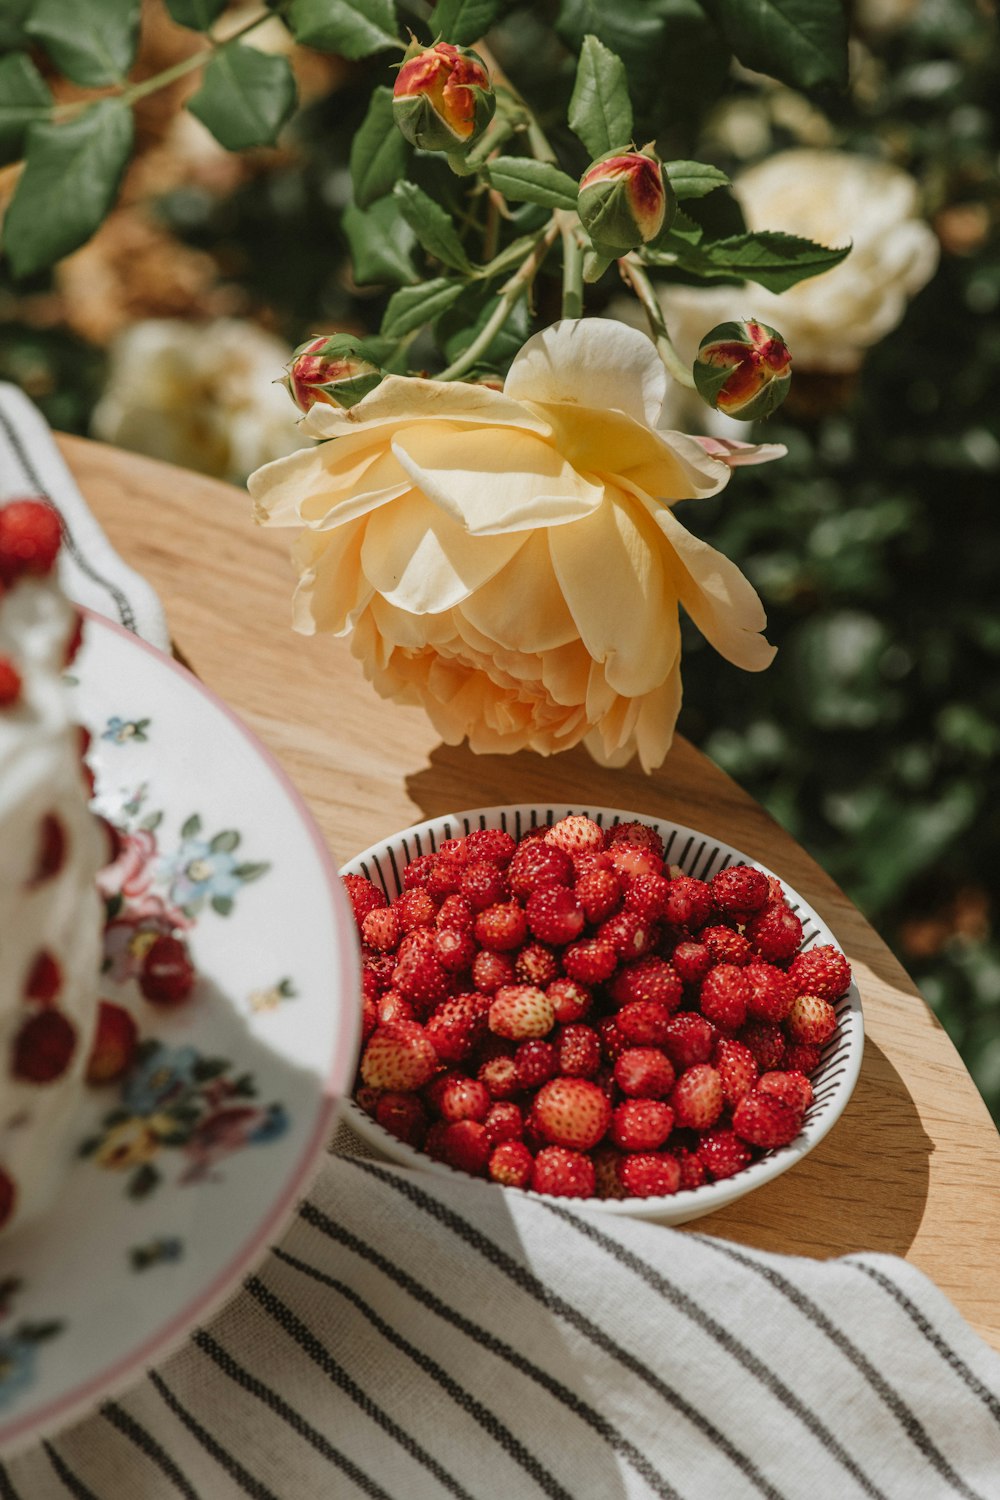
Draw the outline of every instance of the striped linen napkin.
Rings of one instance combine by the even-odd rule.
[[[197,1329],[172,1358],[77,1425],[0,1465],[0,1500],[356,1500],[494,1500],[641,1500],[851,1500],[861,1496],[892,1500],[1000,1500],[1000,1360],[921,1273],[900,1259],[872,1254],[824,1262],[756,1253],[700,1234],[609,1216],[566,1200],[542,1199],[461,1178],[419,1174],[377,1162],[343,1129],[285,1236],[210,1326]],[[20,393],[0,385],[0,496],[45,495],[60,509],[70,539],[66,583],[73,596],[165,648],[169,638],[156,595],[116,556],[78,492],[40,416]]]

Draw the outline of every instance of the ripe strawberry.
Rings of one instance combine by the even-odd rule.
[[[372,911],[386,907],[388,903],[386,895],[368,879],[360,875],[348,874],[342,877],[354,914],[360,932],[365,917]]]
[[[615,1147],[607,1142],[598,1146],[591,1155],[595,1173],[595,1196],[604,1199],[622,1199],[628,1195],[619,1175],[619,1167],[624,1155]]]
[[[482,911],[476,917],[474,928],[475,937],[481,947],[494,951],[508,952],[520,947],[528,937],[528,924],[525,913],[516,901],[497,904]]]
[[[488,1005],[484,996],[468,991],[446,999],[436,1006],[425,1025],[426,1034],[437,1055],[445,1063],[459,1063],[468,1058],[488,1029]]]
[[[450,1123],[463,1119],[472,1119],[483,1123],[492,1101],[488,1091],[481,1082],[462,1073],[452,1072],[435,1076],[424,1090],[424,1096],[428,1104],[444,1119]]]
[[[446,897],[437,911],[435,918],[435,925],[439,930],[446,929],[471,933],[473,925],[474,915],[471,903],[465,895],[456,893]]]
[[[506,955],[488,950],[482,950],[476,954],[472,964],[472,978],[475,988],[485,994],[494,994],[501,986],[513,984],[516,978],[513,960]]]
[[[777,1022],[783,1020],[787,1015],[795,996],[794,988],[786,973],[770,963],[756,960],[747,964],[743,971],[750,986],[750,993],[747,1005],[747,1015],[753,1019]]]
[[[680,1011],[669,1019],[661,1045],[677,1071],[682,1071],[696,1064],[709,1062],[718,1034],[714,1026],[701,1015],[690,1011]]]
[[[523,1116],[519,1105],[509,1100],[491,1103],[483,1122],[491,1143],[494,1147],[505,1141],[522,1140],[524,1128]]]
[[[448,971],[442,966],[435,953],[435,941],[437,934],[427,928],[425,943],[411,943],[398,951],[398,961],[393,971],[392,984],[414,1007],[418,1014],[429,1015],[438,1004],[449,995],[451,982]]]
[[[546,993],[552,1004],[556,1022],[571,1024],[580,1020],[587,1014],[594,1002],[591,990],[578,981],[563,976],[553,980],[546,988]]]
[[[611,916],[622,903],[622,885],[616,873],[611,869],[595,869],[578,876],[575,893],[588,922],[596,924]]]
[[[678,1164],[680,1179],[679,1186],[681,1190],[689,1190],[702,1186],[706,1178],[705,1168],[697,1153],[684,1147],[671,1147],[671,1153]]]
[[[375,1010],[378,1025],[393,1021],[404,1020],[412,1021],[417,1019],[416,1009],[398,990],[391,988],[382,993],[376,1003]]]
[[[656,876],[663,875],[663,860],[650,848],[619,840],[609,845],[607,852],[613,867],[626,887],[637,877],[649,875]]]
[[[454,852],[443,853],[438,851],[430,868],[425,887],[427,894],[437,903],[443,901],[447,896],[458,892],[465,869],[464,850],[461,858]]]
[[[851,982],[851,968],[844,955],[832,945],[821,945],[796,954],[788,968],[788,977],[797,994],[811,994],[833,1002],[846,992]]]
[[[772,1149],[789,1144],[800,1131],[802,1120],[801,1113],[773,1094],[754,1091],[740,1100],[733,1111],[732,1128],[739,1137],[750,1144],[766,1149]]]
[[[660,958],[647,957],[619,971],[610,986],[610,996],[619,1007],[637,1000],[654,1001],[664,1005],[671,1011],[677,1010],[683,997],[683,985],[680,977],[670,963]]]
[[[670,1026],[671,1013],[667,1006],[657,1001],[634,1001],[624,1005],[615,1018],[617,1029],[627,1046],[663,1046]]]
[[[785,1020],[786,1032],[793,1042],[822,1047],[836,1031],[837,1019],[833,1006],[826,1000],[814,995],[799,995],[795,1000]]]
[[[596,1027],[601,1040],[602,1054],[609,1063],[614,1063],[619,1055],[629,1044],[616,1024],[616,1017],[602,1017],[597,1020]]]
[[[652,826],[638,821],[617,822],[608,830],[607,841],[610,846],[622,843],[649,850],[662,860],[664,856],[664,844],[661,836]]]
[[[712,909],[713,903],[709,886],[700,880],[683,875],[671,880],[664,916],[667,922],[690,933],[697,931],[704,925]]]
[[[611,1107],[604,1093],[595,1083],[580,1078],[554,1078],[539,1089],[531,1110],[533,1123],[546,1142],[580,1151],[590,1150],[607,1133],[612,1117]]]
[[[362,941],[367,945],[381,952],[391,952],[395,950],[402,934],[397,914],[392,907],[374,908],[366,914],[360,925]]]
[[[139,979],[139,987],[145,998],[153,1004],[166,1007],[176,1006],[188,999],[194,987],[196,972],[185,943],[177,937],[163,934],[156,937],[145,954]]]
[[[627,964],[642,958],[651,949],[654,938],[654,926],[632,910],[622,909],[603,922],[597,929],[595,940],[609,943],[622,963]]]
[[[86,1081],[94,1085],[116,1080],[126,1072],[132,1061],[138,1042],[138,1027],[132,1015],[123,1006],[101,999],[98,1008],[97,1026],[86,1071]]]
[[[379,1095],[375,1105],[375,1118],[380,1125],[399,1140],[419,1150],[424,1143],[428,1126],[427,1115],[420,1100],[415,1094],[407,1092],[388,1091]]]
[[[721,1038],[716,1044],[712,1058],[712,1064],[720,1074],[726,1106],[732,1109],[739,1100],[751,1091],[757,1082],[759,1070],[753,1054],[744,1044],[731,1038]]]
[[[612,1113],[611,1136],[614,1143],[628,1151],[655,1151],[665,1142],[673,1127],[674,1117],[673,1109],[667,1104],[654,1099],[628,1099],[617,1106]]]
[[[507,1187],[524,1188],[528,1187],[531,1181],[535,1160],[527,1146],[521,1140],[506,1140],[495,1146],[488,1160],[488,1172],[491,1179]]]
[[[705,943],[686,940],[677,944],[672,955],[672,965],[685,983],[696,985],[702,981],[714,964],[713,954]]]
[[[670,881],[667,877],[657,874],[638,874],[631,881],[625,899],[625,907],[634,912],[648,923],[659,921],[665,917],[669,898]]]
[[[12,1074],[16,1079],[42,1084],[53,1082],[66,1072],[76,1047],[77,1036],[75,1026],[63,1013],[53,1008],[46,1008],[31,1016],[22,1026],[14,1038],[10,1065]]]
[[[22,688],[22,678],[14,664],[8,656],[0,656],[0,708],[10,707],[18,701]]]
[[[704,926],[699,935],[700,942],[708,946],[715,964],[726,964],[744,967],[754,956],[752,948],[748,940],[732,928],[722,925]]]
[[[407,933],[423,927],[430,927],[434,925],[437,913],[437,905],[425,887],[418,887],[405,890],[391,902],[402,932]]]
[[[525,910],[529,926],[534,936],[545,942],[561,946],[572,942],[580,936],[585,924],[585,914],[573,890],[568,886],[551,884],[534,890],[528,895]]]
[[[709,1064],[695,1064],[679,1076],[668,1098],[668,1102],[674,1110],[676,1122],[679,1126],[703,1131],[708,1129],[715,1123],[722,1111],[724,1104],[722,1080],[717,1070]]]
[[[471,831],[464,839],[469,862],[483,861],[493,864],[503,869],[508,866],[517,846],[513,836],[503,829],[480,829]]]
[[[542,990],[530,985],[516,984],[501,987],[495,994],[489,1010],[489,1029],[498,1035],[516,1041],[545,1037],[552,1029],[555,1019],[551,1002]]]
[[[758,1092],[772,1094],[803,1115],[813,1101],[813,1089],[806,1075],[798,1070],[766,1071],[757,1081],[756,1088]]]
[[[599,1035],[590,1025],[572,1024],[562,1027],[557,1037],[556,1044],[558,1070],[563,1076],[572,1077],[593,1078],[599,1070],[601,1059],[601,1044]]]
[[[755,912],[765,905],[770,895],[768,878],[760,871],[744,864],[738,864],[715,873],[710,883],[713,900],[720,911],[739,917]]]
[[[53,506],[40,499],[12,500],[0,508],[0,582],[8,584],[23,574],[44,575],[51,571],[60,547],[61,525],[59,515]]]
[[[817,1045],[794,1042],[787,1046],[781,1059],[781,1065],[784,1070],[791,1071],[799,1071],[808,1077],[818,1068],[821,1058],[821,1050]]]
[[[527,942],[516,954],[514,961],[515,982],[528,983],[544,989],[560,977],[562,972],[559,958],[555,950],[540,942]]]
[[[535,890],[547,885],[571,886],[573,877],[573,861],[565,851],[539,837],[520,843],[508,867],[508,876],[512,893],[524,900]]]
[[[412,1092],[427,1084],[439,1068],[438,1055],[424,1027],[415,1022],[400,1021],[379,1026],[368,1042],[361,1059],[361,1075],[364,1082],[371,1087],[398,1092]]]
[[[673,1195],[681,1185],[681,1168],[674,1156],[667,1152],[643,1152],[623,1157],[618,1168],[619,1178],[628,1196],[645,1198]]]
[[[702,1014],[719,1029],[728,1033],[735,1033],[745,1022],[750,989],[742,969],[732,964],[720,964],[711,970],[702,983],[699,995],[699,1001]]]
[[[477,1074],[478,1079],[483,1083],[494,1100],[505,1101],[511,1099],[521,1091],[521,1085],[513,1056],[499,1056],[489,1058],[480,1064]]]
[[[614,1081],[625,1095],[636,1098],[660,1099],[668,1094],[675,1080],[675,1070],[664,1052],[660,1048],[644,1047],[630,1047],[624,1049],[617,1058],[614,1065]]]
[[[802,922],[787,906],[769,904],[753,916],[747,924],[745,934],[760,957],[772,963],[779,963],[791,957],[797,950],[802,940]]]
[[[363,957],[362,974],[363,992],[375,1000],[382,991],[391,986],[392,976],[396,962],[395,957],[390,955],[379,955],[370,950],[366,950]]]
[[[444,927],[438,929],[434,941],[434,955],[441,967],[451,974],[460,973],[470,968],[477,951],[471,931]]]
[[[584,814],[571,814],[552,825],[544,836],[546,842],[557,846],[571,856],[603,850],[606,842],[606,836],[600,826]]]
[[[753,1055],[761,1072],[782,1067],[786,1049],[785,1038],[780,1026],[774,1022],[755,1020],[750,1020],[741,1029],[737,1038],[746,1045]]]
[[[503,871],[494,864],[484,861],[475,861],[466,865],[460,874],[459,889],[475,913],[510,900],[510,886]]]
[[[535,1090],[556,1076],[558,1069],[558,1056],[555,1043],[536,1038],[520,1043],[514,1055],[514,1064],[519,1085],[522,1090]]]
[[[378,1020],[376,1001],[366,993],[362,999],[361,1043],[367,1041],[376,1028]]]
[[[720,1128],[704,1133],[698,1142],[695,1153],[705,1172],[714,1180],[722,1180],[732,1177],[751,1163],[753,1154],[747,1145],[732,1129]]]
[[[572,1197],[593,1197],[595,1183],[595,1173],[592,1161],[581,1152],[560,1146],[547,1146],[540,1150],[534,1160],[530,1184],[534,1191],[548,1195]]]
[[[37,955],[28,976],[25,987],[25,999],[43,1005],[47,1005],[53,1002],[61,989],[63,981],[61,966],[52,954],[46,949],[41,949]]]
[[[415,857],[403,870],[402,882],[404,890],[424,888],[428,882],[436,855],[429,853]]]
[[[485,1168],[492,1152],[492,1148],[486,1130],[482,1123],[469,1119],[464,1119],[456,1122],[445,1124],[440,1136],[441,1159],[457,1170],[480,1176]]]
[[[596,984],[610,978],[617,966],[618,956],[612,944],[598,938],[581,940],[567,946],[563,953],[563,965],[568,976],[585,984]]]

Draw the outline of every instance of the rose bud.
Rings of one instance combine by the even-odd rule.
[[[611,152],[594,162],[579,181],[578,213],[597,249],[622,253],[655,239],[672,219],[676,208],[676,197],[663,172],[661,164],[648,148],[642,152]]]
[[[296,405],[305,413],[317,402],[349,409],[378,386],[384,373],[365,356],[363,342],[352,335],[318,336],[300,345],[295,351],[284,383]]]
[[[398,127],[407,140],[423,150],[463,153],[483,134],[495,113],[496,101],[485,65],[474,51],[439,41],[427,49],[413,42],[396,78],[393,94],[393,113]]]
[[[696,389],[708,405],[728,416],[746,421],[767,417],[782,403],[791,384],[792,355],[779,333],[754,319],[720,324],[708,333],[701,342],[693,370]]]

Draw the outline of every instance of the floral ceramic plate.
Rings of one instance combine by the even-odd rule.
[[[54,1208],[0,1243],[0,1451],[6,1454],[77,1417],[159,1359],[231,1292],[274,1239],[303,1192],[331,1134],[338,1099],[350,1086],[356,1059],[358,964],[353,918],[326,847],[301,801],[272,759],[230,712],[186,671],[117,627],[93,615],[76,665],[79,719],[91,729],[98,807],[126,830],[127,856],[108,934],[104,995],[130,1005],[144,1039],[126,1078],[91,1092],[79,1120],[79,1149]],[[144,948],[163,926],[183,926],[199,976],[193,999],[175,1011],[158,1010],[141,999],[134,977]]]

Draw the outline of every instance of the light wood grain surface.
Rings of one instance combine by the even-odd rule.
[[[346,641],[295,636],[290,629],[291,567],[287,559],[288,533],[263,532],[252,525],[248,497],[232,487],[84,440],[65,437],[60,444],[87,500],[124,558],[148,578],[162,597],[178,651],[200,678],[236,709],[275,754],[309,804],[339,863],[408,823],[464,808],[519,801],[603,804],[674,819],[739,847],[776,871],[823,914],[852,962],[863,1000],[867,1044],[861,1077],[844,1115],[825,1140],[788,1174],[693,1227],[761,1249],[823,1257],[865,1250],[901,1254],[931,1277],[982,1335],[1000,1352],[1000,1138],[958,1054],[904,971],[865,920],[821,869],[753,800],[687,742],[677,742],[659,774],[600,769],[582,749],[547,760],[533,754],[489,758],[442,745],[421,712],[381,701],[365,681]]]

